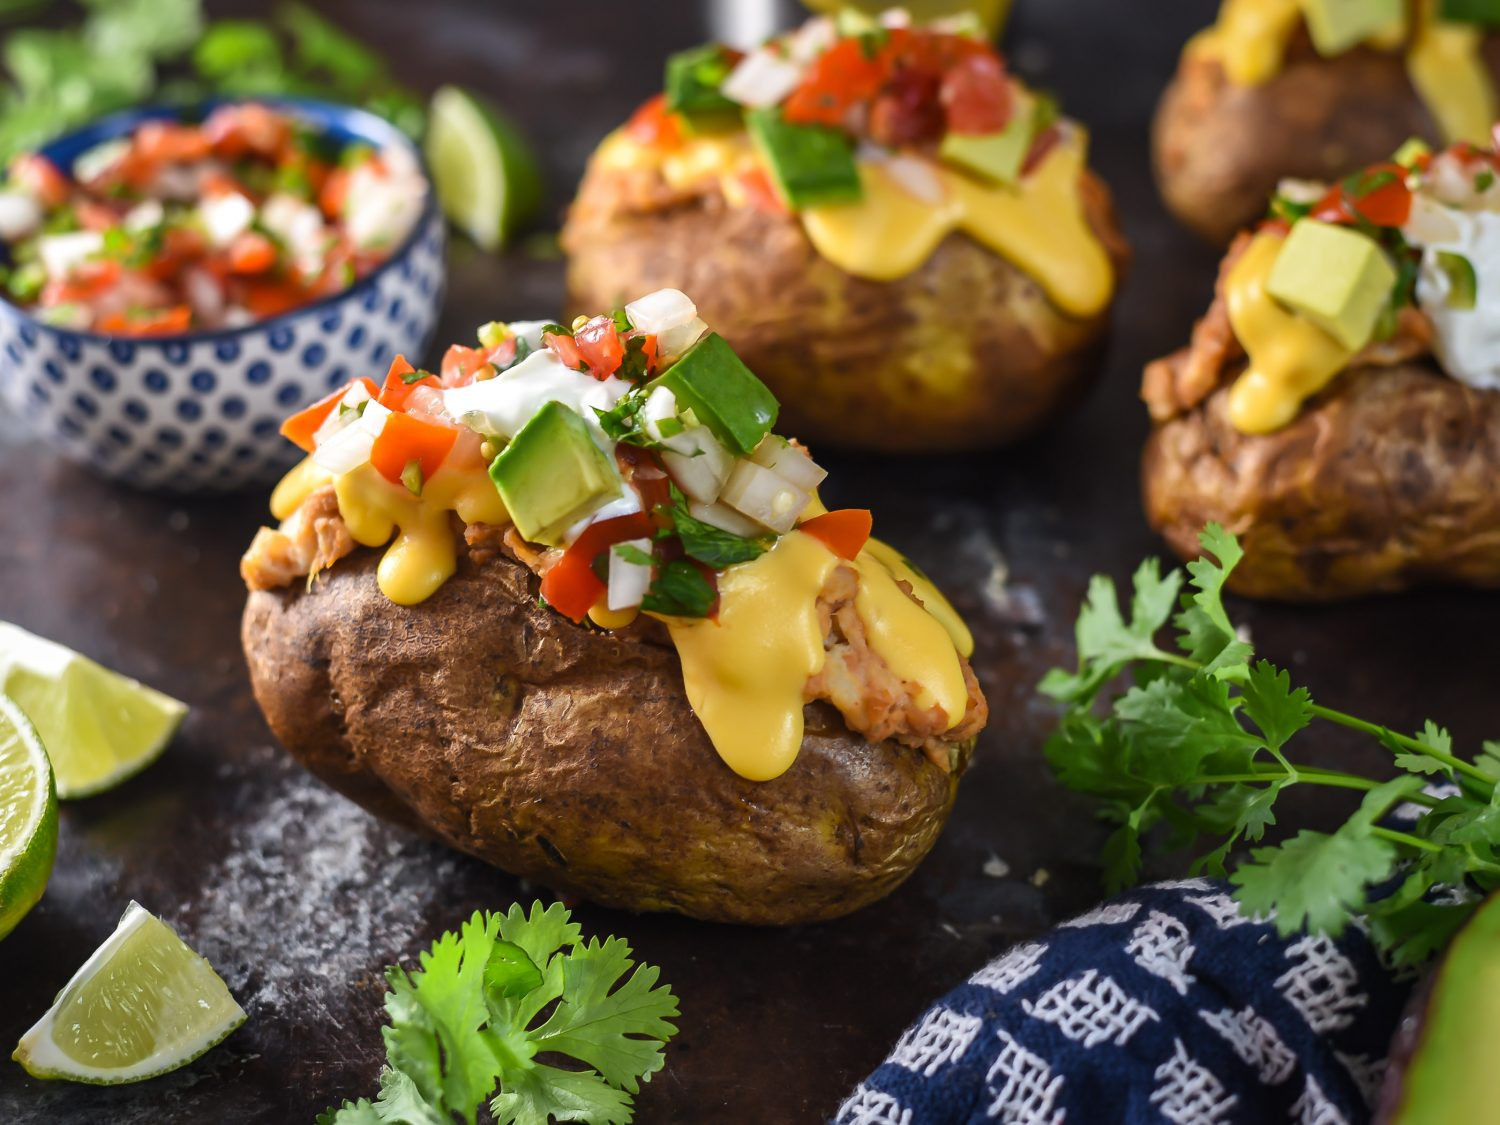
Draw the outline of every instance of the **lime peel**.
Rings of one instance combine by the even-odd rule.
[[[42,897],[55,859],[58,833],[57,802],[52,767],[36,731],[19,707],[8,697],[0,693],[0,939],[7,935]]]
[[[443,86],[434,94],[429,111],[425,153],[439,201],[446,216],[482,249],[491,252],[500,249],[517,228],[537,210],[542,198],[542,183],[537,161],[519,130],[496,109],[456,86]]]

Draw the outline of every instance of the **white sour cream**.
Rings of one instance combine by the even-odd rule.
[[[1448,375],[1477,389],[1500,389],[1500,212],[1445,209],[1444,223],[1428,225],[1421,240],[1423,254],[1415,290],[1418,304],[1431,321],[1435,332],[1435,349]],[[1446,271],[1438,264],[1438,252],[1460,254],[1472,264],[1477,283],[1474,307],[1467,309],[1454,308],[1448,303],[1453,285]]]

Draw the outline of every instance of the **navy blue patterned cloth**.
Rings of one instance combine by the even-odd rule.
[[[836,1125],[954,1125],[998,1122],[1014,1125],[1115,1122],[1208,1125],[1289,1121],[1309,1125],[1352,1125],[1367,1120],[1382,1077],[1388,1045],[1412,982],[1384,967],[1366,936],[1353,926],[1337,940],[1319,937],[1280,938],[1270,924],[1241,917],[1223,882],[1195,879],[1140,888],[1006,952],[938,1001],[904,1034],[888,1058],[858,1087],[836,1114]]]

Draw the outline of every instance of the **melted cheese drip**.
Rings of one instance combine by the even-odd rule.
[[[413,495],[402,485],[389,482],[367,464],[335,480],[340,511],[356,543],[378,548],[395,538],[378,565],[377,578],[381,591],[399,605],[416,605],[431,595],[453,574],[456,566],[456,541],[449,514],[455,511],[464,523],[508,524],[510,518],[491,480],[482,470],[445,467],[424,485],[421,498]]]
[[[821,255],[852,275],[890,281],[908,275],[922,265],[950,232],[960,230],[1033,277],[1057,307],[1078,318],[1095,315],[1109,302],[1113,289],[1113,270],[1107,255],[1084,215],[1078,184],[1086,162],[1087,138],[1082,129],[1073,129],[1036,169],[1014,186],[985,184],[941,165],[932,166],[945,196],[938,204],[920,199],[896,183],[880,165],[861,161],[859,169],[864,197],[859,203],[805,209],[800,215],[807,234]]]
[[[1497,115],[1497,97],[1492,78],[1479,51],[1485,33],[1479,27],[1437,21],[1434,3],[1423,2],[1407,54],[1407,69],[1414,87],[1448,143],[1463,140],[1482,145],[1489,140],[1490,127]],[[1224,0],[1216,23],[1189,41],[1188,53],[1218,60],[1231,82],[1245,87],[1266,83],[1281,70],[1288,41],[1303,22],[1300,0]],[[1370,39],[1368,44],[1379,49],[1396,49],[1409,37],[1405,21]]]
[[[1078,184],[1086,162],[1088,137],[1076,125],[1042,163],[1016,187],[983,183],[939,164],[931,165],[945,196],[940,203],[925,202],[897,184],[876,162],[858,162],[865,197],[857,203],[806,209],[798,214],[810,239],[821,255],[848,273],[877,280],[895,280],[918,270],[948,233],[960,229],[1034,278],[1059,309],[1082,318],[1102,311],[1114,291],[1114,273],[1108,257],[1084,215]],[[621,169],[656,167],[673,190],[684,190],[716,175],[731,206],[746,202],[739,174],[757,167],[759,158],[743,133],[689,138],[679,147],[664,149],[639,145],[617,131],[602,144],[595,160],[603,166]]]
[[[1248,367],[1230,390],[1229,419],[1236,428],[1245,433],[1269,433],[1293,421],[1304,400],[1324,387],[1347,364],[1353,352],[1322,329],[1283,307],[1266,290],[1266,283],[1284,239],[1275,233],[1265,232],[1256,235],[1226,279],[1226,300],[1232,328],[1249,356]]]
[[[717,620],[664,619],[680,655],[688,699],[721,757],[736,773],[751,780],[770,780],[783,774],[795,760],[802,744],[804,691],[808,680],[822,669],[826,654],[816,599],[839,559],[819,541],[794,529],[757,560],[729,568],[719,579],[720,606]],[[969,693],[948,624],[911,600],[898,586],[885,558],[896,554],[874,540],[855,562],[861,577],[855,604],[871,648],[896,675],[916,686],[919,706],[941,706],[952,728],[964,717]],[[896,557],[902,578],[931,587]],[[938,595],[932,603],[951,609]]]
[[[289,518],[317,488],[333,479],[332,474],[319,466],[308,456],[287,473],[275,487],[270,500],[270,511],[277,520],[283,521]]]
[[[917,570],[896,550],[882,541],[870,539],[861,557],[868,556],[882,564],[894,578],[907,582],[915,595],[924,605],[928,613],[943,626],[957,652],[966,659],[973,655],[974,645],[972,634],[961,617],[948,600],[926,576]]]

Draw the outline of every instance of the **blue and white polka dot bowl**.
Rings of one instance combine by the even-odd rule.
[[[237,329],[148,338],[129,338],[52,327],[0,299],[0,397],[41,437],[65,455],[108,477],[142,487],[175,491],[227,491],[270,481],[301,454],[277,432],[283,418],[360,374],[379,378],[395,355],[421,356],[431,338],[443,296],[446,229],[430,186],[421,218],[403,246],[376,270],[346,290],[287,313]],[[340,141],[361,141],[377,147],[403,145],[421,160],[408,138],[388,122],[362,110],[301,99],[263,99]],[[66,169],[79,154],[150,119],[180,116],[180,110],[156,107],[119,113],[50,143],[42,152]]]

